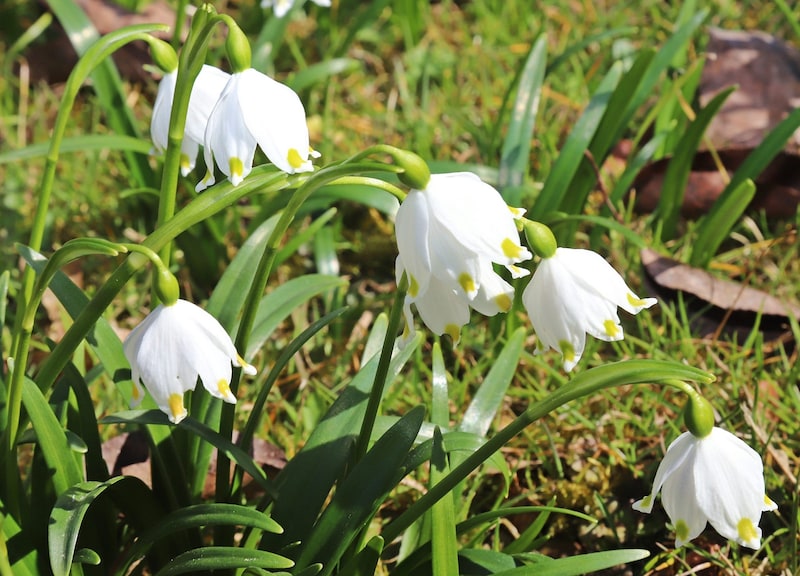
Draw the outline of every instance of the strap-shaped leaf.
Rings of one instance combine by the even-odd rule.
[[[433,573],[439,576],[458,576],[459,572],[458,557],[458,544],[456,536],[455,516],[453,497],[445,497],[434,504],[430,512],[431,518],[431,537]],[[430,473],[430,486],[434,485],[449,472],[449,467],[440,430],[437,426],[434,431]]]
[[[179,531],[213,525],[237,525],[249,527],[269,532],[281,533],[282,529],[277,523],[264,513],[247,506],[223,503],[192,505],[178,510],[166,516],[156,525],[139,536],[134,544],[127,553],[125,558],[118,568],[118,573],[127,573],[132,563],[143,557],[154,543],[167,538],[172,534]]]
[[[39,572],[37,568],[37,551],[30,540],[23,537],[21,529],[12,516],[6,514],[5,506],[0,501],[0,565],[5,572],[0,571],[0,573],[18,576],[37,576]]]
[[[374,514],[386,496],[407,473],[403,463],[417,436],[424,417],[424,407],[418,406],[410,411],[377,441],[337,488],[332,500],[321,516],[307,540],[301,543],[301,552],[297,562],[298,567],[302,568],[315,562],[323,563],[323,575],[331,574],[345,550],[357,537],[364,526]]]
[[[528,172],[531,141],[537,116],[546,69],[547,47],[547,37],[543,34],[534,42],[521,74],[506,137],[502,149],[499,176],[499,185],[506,201],[513,206],[519,205],[521,198],[521,187]]]
[[[503,401],[507,389],[515,375],[520,356],[522,352],[527,330],[523,326],[514,331],[501,351],[497,356],[488,374],[475,394],[458,427],[459,431],[470,433],[485,437]]]
[[[275,480],[275,486],[280,496],[274,504],[271,516],[284,527],[285,533],[279,537],[266,536],[263,544],[273,550],[293,542],[306,540],[335,482],[341,475],[350,457],[364,417],[370,388],[375,378],[379,356],[374,357],[361,369],[331,407],[309,437],[302,450],[293,457]],[[422,337],[419,333],[414,340],[395,353],[390,368],[389,379],[395,377],[415,350]]]
[[[101,496],[105,494],[112,498],[119,508],[127,512],[134,511],[139,517],[140,521],[145,518],[147,522],[157,522],[161,514],[160,509],[148,487],[137,478],[121,476],[110,479],[104,482],[82,482],[71,487],[59,496],[52,511],[48,528],[48,545],[51,568],[55,576],[68,576],[74,558],[77,541],[83,520],[91,505]]]
[[[556,559],[552,559],[542,556],[540,561],[533,564],[497,573],[494,576],[577,576],[613,567],[618,565],[636,561],[646,558],[650,555],[649,551],[638,549],[599,552]]]
[[[85,135],[64,138],[60,147],[60,153],[101,151],[108,150],[125,150],[147,155],[152,148],[152,144],[142,138],[122,135],[106,134],[100,135],[89,134]],[[50,146],[50,142],[41,142],[17,149],[3,152],[0,156],[0,164],[4,164],[46,156]]]
[[[384,541],[381,536],[377,535],[372,537],[363,549],[355,556],[338,572],[338,576],[373,576],[377,573],[376,568],[384,547]]]
[[[252,567],[267,569],[282,569],[291,568],[294,564],[291,560],[277,554],[260,550],[253,550],[241,548],[216,546],[218,547],[202,547],[181,554],[168,563],[165,567],[157,572],[155,576],[175,576],[180,574],[195,573],[213,570],[222,570]]]

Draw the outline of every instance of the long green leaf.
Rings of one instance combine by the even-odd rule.
[[[506,202],[515,206],[520,204],[522,193],[521,188],[528,173],[531,142],[537,116],[545,74],[547,53],[547,38],[542,34],[534,43],[529,54],[521,75],[506,137],[502,146],[499,176],[499,186]]]
[[[250,507],[235,504],[219,503],[212,504],[201,504],[182,508],[164,517],[159,523],[140,535],[127,553],[125,558],[118,568],[118,572],[127,574],[131,564],[143,557],[154,543],[164,539],[168,539],[174,533],[189,529],[215,525],[235,525],[250,527],[269,532],[281,533],[282,528],[268,516]]]
[[[471,433],[480,436],[486,436],[493,420],[496,416],[505,396],[506,391],[515,374],[524,343],[527,331],[525,327],[519,327],[510,337],[500,353],[495,359],[489,372],[475,394],[458,427],[459,431]]]
[[[91,74],[92,83],[112,128],[119,134],[140,137],[135,118],[130,107],[126,104],[127,100],[120,76],[112,60],[107,58],[97,66]],[[49,5],[67,34],[74,49],[79,56],[83,55],[92,44],[99,39],[99,34],[80,6],[72,0],[50,0]],[[126,158],[136,184],[141,187],[147,186],[153,178],[152,171],[144,158],[140,155],[126,151]],[[153,25],[153,30],[160,28]]]
[[[531,565],[521,567],[497,573],[495,576],[577,576],[644,559],[650,556],[648,550],[632,549],[630,550],[619,550],[600,552],[556,559],[544,559]]]
[[[2,568],[7,571],[3,575],[9,573],[15,576],[37,576],[39,573],[38,568],[37,551],[31,538],[26,538],[20,527],[16,522],[13,517],[7,514],[4,503],[0,501],[0,563],[7,564]]]
[[[59,496],[52,511],[48,528],[48,545],[51,568],[55,576],[67,576],[70,572],[79,534],[85,515],[96,499],[105,494],[118,498],[122,496],[141,509],[157,510],[157,506],[150,490],[138,479],[134,477],[119,476],[104,482],[82,482],[71,487]]]
[[[282,569],[291,568],[294,564],[291,560],[279,555],[270,552],[231,547],[216,546],[198,548],[181,554],[168,563],[165,567],[157,572],[155,576],[175,576],[180,574],[195,573],[213,570],[224,570],[249,567],[255,567],[265,569]]]
[[[458,544],[456,536],[456,527],[453,497],[445,497],[438,501],[431,509],[431,539],[433,574],[437,576],[458,576],[459,572],[458,555]],[[437,426],[434,431],[430,473],[430,486],[434,485],[450,471],[443,445],[441,432]]]
[[[23,402],[37,436],[37,447],[43,454],[51,473],[51,478],[56,494],[60,494],[83,479],[81,470],[76,462],[75,453],[70,447],[70,443],[64,430],[41,392],[33,381],[26,378],[23,387]]]
[[[536,200],[534,210],[536,215],[541,217],[557,209],[566,195],[570,194],[570,183],[573,179],[581,163],[585,161],[585,155],[609,103],[611,95],[618,84],[623,72],[623,66],[621,62],[616,62],[601,82],[583,113],[574,125],[567,139],[559,152],[558,156],[544,182],[542,190]]]
[[[364,548],[355,556],[338,572],[338,576],[373,576],[377,573],[376,569],[384,547],[384,542],[381,536],[377,535],[369,540]]]
[[[336,400],[312,432],[302,450],[295,455],[275,479],[275,486],[280,496],[274,504],[271,516],[284,528],[285,533],[279,537],[266,536],[262,545],[270,549],[278,549],[293,542],[306,540],[335,482],[340,476],[347,465],[364,417],[370,388],[374,381],[380,355],[375,355],[359,371],[348,386]],[[419,335],[396,353],[390,367],[389,379],[396,376],[415,350],[423,336]]]
[[[735,173],[708,214],[699,225],[702,234],[707,236],[703,239],[712,243],[708,245],[694,244],[695,249],[690,259],[690,264],[697,267],[705,267],[713,256],[721,242],[720,235],[724,238],[730,230],[730,225],[724,232],[715,228],[731,217],[718,215],[718,211],[730,213],[734,207],[728,196],[735,196],[742,183],[749,179],[755,180],[759,174],[765,170],[769,164],[784,147],[786,143],[800,126],[800,107],[791,113],[767,135],[759,146],[750,154]]]
[[[716,200],[713,212],[706,217],[699,228],[697,238],[692,244],[692,254],[690,258],[690,265],[705,268],[710,262],[719,247],[750,204],[756,194],[756,184],[749,178]]]
[[[676,152],[670,161],[664,176],[659,203],[656,214],[661,221],[661,241],[672,239],[675,235],[686,187],[690,176],[693,159],[706,129],[729,95],[734,91],[734,86],[720,92],[702,109],[681,138],[676,147]]]
[[[251,333],[247,349],[246,358],[252,358],[255,354],[259,350],[281,322],[291,314],[293,310],[313,297],[327,291],[347,285],[347,281],[341,277],[316,274],[308,274],[288,281],[264,297],[260,302],[253,329]]]
[[[123,135],[110,134],[96,135],[91,134],[72,137],[67,137],[62,140],[60,153],[97,151],[108,150],[121,150],[133,152],[144,155],[148,155],[153,145],[142,138]],[[0,156],[0,164],[5,164],[13,162],[46,156],[49,150],[50,142],[42,142],[19,149],[3,152]]]
[[[385,497],[406,474],[403,463],[416,438],[423,420],[424,408],[419,405],[407,413],[401,420],[376,442],[337,488],[332,500],[319,519],[308,539],[301,543],[302,550],[297,560],[297,567],[303,568],[315,562],[323,563],[323,575],[331,574],[346,548],[356,538],[363,527],[375,513]]]
[[[432,352],[432,376],[431,423],[444,429],[448,429],[450,417],[449,410],[449,397],[447,375],[445,368],[440,342],[437,340],[434,344]]]

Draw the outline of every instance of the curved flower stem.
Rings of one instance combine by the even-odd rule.
[[[384,191],[390,194],[402,202],[408,194],[392,183],[377,178],[360,176],[351,176],[349,177],[343,177],[331,182],[330,185],[364,185]]]
[[[382,535],[386,542],[391,542],[420,517],[437,501],[448,494],[464,479],[513,438],[531,424],[569,402],[604,389],[629,384],[659,383],[675,386],[675,382],[683,379],[707,383],[713,381],[713,376],[700,370],[677,363],[653,360],[629,360],[600,366],[582,373],[541,401],[536,403],[488,440],[383,530]]]
[[[393,350],[401,320],[405,298],[408,287],[407,276],[404,272],[397,289],[391,311],[378,365],[376,371],[375,379],[371,388],[364,417],[355,449],[355,461],[358,462],[366,454],[373,431],[383,394],[390,365]]]

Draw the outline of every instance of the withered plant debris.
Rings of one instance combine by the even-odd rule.
[[[718,154],[721,166],[717,164],[709,151],[701,150],[694,159],[682,207],[684,217],[695,218],[707,212],[726,186],[730,175],[735,172],[746,158],[787,115],[800,106],[800,52],[770,35],[760,32],[730,31],[712,28],[706,51],[708,56],[702,74],[698,92],[699,105],[704,106],[719,92],[731,86],[737,86],[706,130],[706,141]],[[788,140],[784,149],[756,180],[757,193],[749,209],[764,210],[769,218],[793,218],[800,203],[800,129]],[[636,191],[636,209],[641,212],[652,212],[658,203],[665,173],[670,158],[663,158],[645,167],[636,178],[633,187]]]
[[[800,320],[800,306],[739,282],[718,278],[705,270],[689,266],[659,254],[651,249],[641,250],[641,260],[645,270],[648,287],[663,300],[676,300],[678,293],[682,293],[688,309],[693,315],[690,319],[693,331],[705,337],[722,333],[739,337],[739,341],[751,332],[760,313],[759,329],[764,335],[766,340],[782,340],[787,342],[791,340],[790,316]]]

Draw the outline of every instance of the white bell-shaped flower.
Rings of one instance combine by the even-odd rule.
[[[414,330],[411,305],[415,304],[424,323],[436,334],[448,334],[457,342],[462,326],[468,322],[470,307],[490,316],[510,309],[513,299],[513,288],[493,270],[492,263],[505,265],[515,278],[529,273],[516,264],[531,258],[530,252],[520,245],[518,231],[513,219],[522,215],[522,210],[509,208],[496,190],[472,173],[433,174],[424,190],[412,189],[401,205],[396,216],[396,234],[399,254],[396,265],[398,283],[405,271],[408,278],[408,290],[405,302],[406,338],[410,338]]]
[[[129,335],[123,344],[124,353],[130,364],[134,386],[132,404],[138,405],[143,398],[142,383],[147,388],[158,406],[176,424],[188,415],[184,403],[184,393],[195,388],[198,376],[210,394],[229,403],[235,403],[236,399],[230,388],[232,365],[241,367],[246,374],[254,375],[257,371],[239,356],[229,335],[214,317],[199,307],[187,301],[178,299],[173,305],[160,305],[154,310]]]
[[[185,177],[194,168],[198,149],[202,145],[208,119],[230,76],[225,72],[212,66],[203,65],[196,79],[191,91],[181,150],[181,172]],[[151,137],[156,151],[160,153],[167,149],[169,125],[177,77],[177,70],[164,74],[159,85],[151,119]]]
[[[288,174],[312,171],[313,166],[309,158],[320,156],[309,147],[309,136],[304,107],[297,94],[289,87],[253,69],[247,69],[241,72],[232,74],[209,118],[204,137],[204,153],[208,172],[196,188],[199,192],[214,183],[213,161],[234,185],[238,185],[251,171],[256,144],[262,149],[271,163]]]
[[[264,8],[272,7],[275,17],[280,18],[284,17],[291,9],[295,3],[295,0],[261,0],[261,7]],[[312,0],[316,5],[324,7],[331,7],[331,0]]]
[[[663,505],[675,530],[677,548],[698,536],[708,523],[722,536],[750,548],[759,549],[762,530],[758,527],[762,512],[774,510],[778,507],[766,496],[762,461],[759,455],[738,437],[716,426],[707,436],[699,438],[686,431],[670,445],[657,471],[651,494],[633,504],[634,509],[650,514],[657,494],[661,491]]]
[[[566,371],[572,370],[581,357],[585,347],[585,337],[586,333],[605,341],[621,340],[624,336],[617,311],[619,306],[633,315],[657,302],[655,298],[640,298],[629,289],[624,280],[602,256],[590,250],[561,248],[556,250],[554,255],[541,261],[523,294],[522,299],[538,338],[537,354],[553,348],[563,355],[563,366]]]

